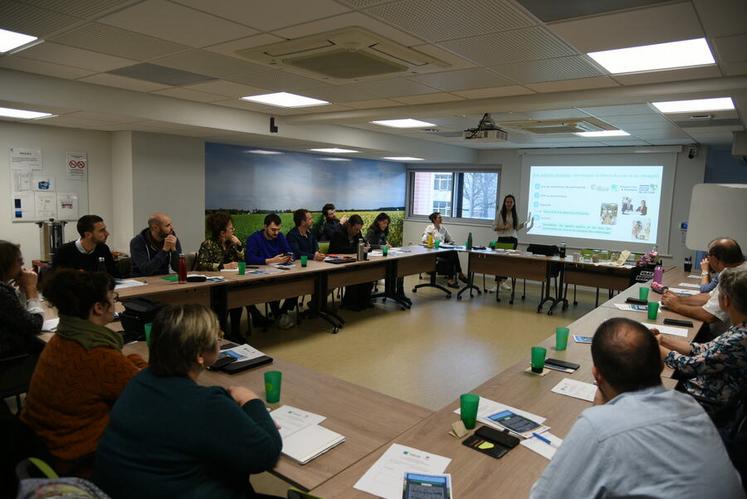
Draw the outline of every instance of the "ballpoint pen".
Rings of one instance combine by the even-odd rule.
[[[554,447],[553,443],[546,437],[545,437],[538,433],[534,432],[533,431],[532,435],[539,440],[553,447]]]

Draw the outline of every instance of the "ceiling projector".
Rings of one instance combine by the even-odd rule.
[[[489,113],[485,113],[476,128],[467,129],[463,131],[463,139],[478,142],[503,142],[508,141],[508,133],[497,126]]]

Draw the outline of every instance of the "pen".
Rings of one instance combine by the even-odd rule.
[[[551,441],[547,438],[535,432],[533,432],[532,435],[536,438],[545,443],[551,446],[553,445]]]

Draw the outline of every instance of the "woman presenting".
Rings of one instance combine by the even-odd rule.
[[[519,230],[526,228],[528,231],[532,228],[534,220],[530,213],[528,222],[518,222],[515,197],[509,193],[504,199],[502,206],[498,214],[494,229],[498,235],[498,242],[505,243],[512,243],[514,250],[518,244],[517,234]],[[501,281],[501,287],[509,291],[511,288],[510,282],[505,280],[505,277],[500,276],[496,276],[496,281]]]

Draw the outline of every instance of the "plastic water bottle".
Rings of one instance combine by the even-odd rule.
[[[661,265],[656,265],[654,272],[653,282],[657,283],[658,284],[662,284],[663,276],[663,269]]]
[[[465,246],[466,250],[468,251],[472,249],[473,241],[472,234],[473,233],[469,232],[467,240]]]
[[[187,283],[187,279],[186,258],[184,254],[180,254],[178,264],[178,283]]]
[[[99,272],[107,272],[107,270],[105,262],[105,258],[102,256],[98,258],[98,263],[97,261],[96,271]]]
[[[559,252],[559,257],[564,259],[566,256],[566,243],[564,242],[563,241],[560,245]]]

